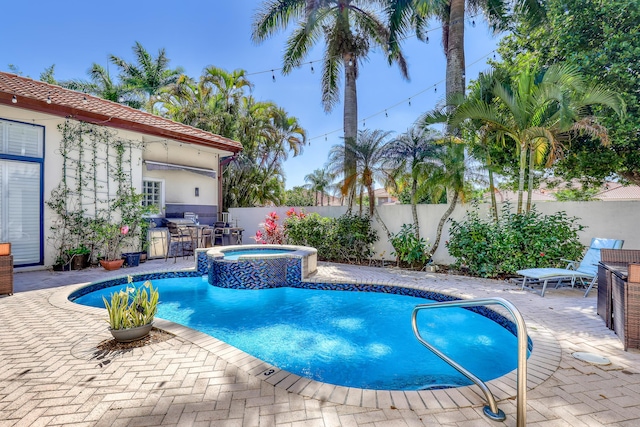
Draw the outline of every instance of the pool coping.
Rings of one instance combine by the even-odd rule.
[[[447,389],[408,391],[376,390],[339,386],[309,379],[278,368],[220,340],[197,330],[158,317],[154,321],[155,327],[171,333],[184,340],[204,349],[230,363],[247,373],[278,388],[306,397],[332,403],[371,408],[387,409],[393,407],[400,409],[441,409],[459,408],[485,405],[484,394],[474,385]],[[561,351],[558,341],[548,329],[528,318],[527,323],[528,335],[533,344],[533,350],[527,361],[527,389],[531,390],[544,382],[560,367]],[[68,300],[70,295],[80,289],[95,282],[86,282],[70,287],[61,288],[49,297],[49,303],[58,308],[106,317],[105,309],[80,305]],[[497,402],[515,398],[517,389],[516,369],[487,383]],[[388,286],[436,293],[464,299],[465,296],[450,292],[445,294],[441,289],[434,289],[421,284],[396,284],[390,282],[383,285]],[[367,284],[367,281],[348,280],[342,279],[335,283]],[[175,271],[183,274],[197,274],[196,267]],[[312,279],[303,281],[307,283],[319,283]],[[499,308],[493,310],[501,314],[506,314]]]

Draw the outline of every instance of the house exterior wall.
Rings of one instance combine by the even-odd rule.
[[[156,178],[165,181],[165,201],[178,204],[217,206],[218,194],[218,180],[186,171],[147,171],[144,165],[144,160],[153,160],[215,170],[217,175],[218,161],[219,155],[228,155],[228,152],[205,147],[200,148],[189,144],[181,144],[177,141],[167,140],[160,142],[151,142],[154,138],[135,132],[113,129],[118,137],[138,143],[131,153],[131,183],[137,193],[141,192],[143,177]],[[23,123],[40,125],[44,127],[43,195],[45,203],[50,197],[51,193],[61,182],[63,175],[63,158],[60,153],[61,133],[57,126],[64,124],[66,119],[19,108],[0,105],[0,118]],[[45,205],[43,211],[43,233],[44,265],[49,266],[55,263],[56,249],[50,239],[54,216],[54,212]],[[195,197],[195,187],[199,187],[199,196]],[[115,185],[111,187],[110,193],[115,193]],[[101,176],[102,180],[107,176]]]
[[[565,210],[568,216],[579,218],[578,223],[586,227],[580,234],[580,240],[586,247],[593,237],[620,239],[625,240],[623,248],[632,249],[640,249],[640,228],[637,223],[640,216],[640,201],[608,202],[593,201],[591,202],[548,202],[534,203],[538,212],[548,215]],[[286,212],[290,207],[278,207],[274,208],[229,208],[230,217],[244,228],[244,243],[254,243],[252,239],[267,214],[276,211],[280,217],[279,225],[286,219]],[[444,204],[437,205],[417,205],[421,236],[428,239],[430,243],[434,242],[438,222],[448,207]],[[377,208],[381,218],[392,233],[397,233],[403,224],[412,222],[412,218],[410,205],[385,205]],[[376,259],[394,260],[393,249],[380,225],[375,219],[372,226],[378,231],[378,238],[374,250]],[[433,258],[434,262],[442,264],[452,264],[455,260],[448,253],[445,243],[450,238],[449,231],[450,223],[446,222],[444,227],[439,247]],[[304,207],[305,212],[318,212],[321,216],[338,217],[346,212],[346,207]],[[467,204],[457,206],[450,217],[457,221],[463,220],[466,212],[471,207]],[[480,209],[480,217],[488,217],[490,204],[481,204]],[[499,205],[499,210],[503,207]]]

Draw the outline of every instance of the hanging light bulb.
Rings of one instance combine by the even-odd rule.
[[[12,103],[15,103],[13,104],[17,103],[17,99],[16,95],[13,95],[12,99]]]
[[[312,74],[315,72],[313,71],[315,71],[313,66],[312,63],[310,63],[311,65],[310,69]]]
[[[118,101],[119,103],[123,103],[125,99],[124,98],[122,95],[120,97],[119,95]]]
[[[389,118],[388,117],[388,113],[386,109],[385,111],[385,117]]]
[[[425,38],[425,43],[428,44],[429,44],[429,40],[428,33]]]
[[[274,70],[270,70],[272,71],[272,81],[275,82],[276,80],[275,73],[274,75]]]
[[[49,95],[46,100],[47,105],[48,104],[51,104],[52,101],[50,95]]]
[[[83,96],[83,100],[82,100],[84,104],[85,102],[85,105],[88,101],[86,96]]]
[[[475,20],[472,20],[471,24],[473,28],[474,26],[474,29],[476,25]]]
[[[348,64],[349,66],[353,66],[353,61],[351,60],[349,60]]]
[[[411,106],[411,98],[409,98],[408,103],[409,106]]]
[[[434,86],[434,93],[437,93],[437,86]]]

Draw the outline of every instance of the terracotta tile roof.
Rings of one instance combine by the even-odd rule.
[[[0,72],[0,104],[30,110],[107,126],[175,140],[235,152],[242,150],[242,146],[239,142],[155,115],[97,97],[43,82],[4,72]],[[17,103],[11,102],[15,95]]]
[[[640,200],[640,187],[631,185],[627,186],[623,186],[622,184],[615,182],[607,182],[602,190],[593,197],[604,201],[609,200]]]

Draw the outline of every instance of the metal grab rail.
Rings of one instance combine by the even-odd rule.
[[[445,355],[423,339],[418,329],[417,322],[417,314],[419,310],[446,307],[463,307],[497,305],[503,306],[512,316],[516,324],[518,345],[517,381],[517,426],[522,427],[526,426],[526,386],[527,364],[526,352],[527,348],[527,337],[526,326],[521,314],[515,306],[507,300],[502,298],[486,298],[482,299],[460,300],[417,305],[412,312],[412,328],[418,341],[447,363],[481,388],[484,393],[488,403],[484,408],[484,412],[487,417],[497,421],[503,421],[506,417],[503,411],[498,408],[494,397],[485,383],[463,367]]]

